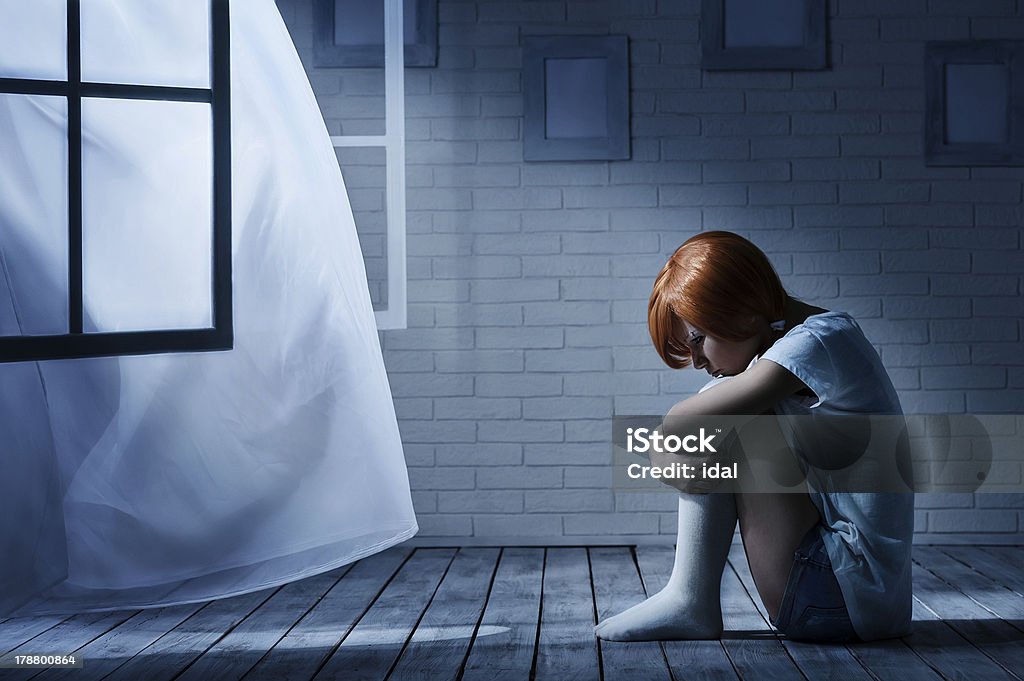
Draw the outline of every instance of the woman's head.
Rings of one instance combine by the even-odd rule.
[[[711,231],[698,234],[684,242],[669,259],[656,278],[648,309],[649,331],[656,350],[669,367],[684,368],[692,363],[713,373],[734,374],[746,369],[743,359],[748,363],[759,350],[768,324],[772,321],[784,318],[787,295],[775,270],[763,252],[747,239],[728,231]]]

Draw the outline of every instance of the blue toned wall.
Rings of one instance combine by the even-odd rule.
[[[815,72],[703,72],[699,65],[698,0],[440,2],[439,67],[407,70],[409,329],[380,332],[421,525],[420,544],[665,542],[675,535],[674,496],[617,494],[611,488],[609,425],[612,413],[659,413],[703,385],[702,372],[665,369],[646,335],[646,304],[654,276],[670,253],[697,230],[726,229],[746,235],[770,255],[789,291],[810,303],[854,314],[880,353],[908,412],[1024,412],[1022,189],[1024,168],[928,168],[922,163],[923,40],[1024,37],[1024,3],[1011,0],[842,0],[830,2],[831,69]],[[632,160],[619,162],[522,163],[521,43],[523,34],[622,33],[630,37]],[[378,132],[383,110],[382,71],[313,68],[311,0],[278,0],[333,134]],[[1020,543],[1024,537],[1024,505],[1020,496],[921,495],[917,506],[918,541]],[[354,164],[344,169],[358,210],[371,216],[380,204],[373,168]],[[362,234],[367,261],[382,254],[381,235]]]

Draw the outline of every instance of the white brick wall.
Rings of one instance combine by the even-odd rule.
[[[880,352],[908,412],[1024,412],[1022,168],[927,168],[922,163],[923,40],[1024,37],[1024,0],[834,0],[830,2],[831,69],[813,72],[703,72],[699,67],[699,0],[440,1],[439,67],[407,70],[410,329],[381,333],[421,526],[420,543],[584,542],[667,541],[674,535],[674,501],[669,495],[619,495],[610,490],[609,416],[614,413],[659,413],[703,384],[697,371],[668,371],[650,346],[644,319],[652,279],[669,253],[696,231],[723,228],[745,234],[767,251],[791,291],[817,305],[852,312]],[[522,163],[521,41],[524,34],[627,33],[631,52],[632,160],[619,162]],[[382,131],[382,74],[376,70],[311,69],[311,0],[278,0],[333,134]],[[1019,495],[920,495],[917,514],[918,541],[1022,542],[1024,503]],[[378,170],[343,166],[351,186],[372,214]],[[360,233],[366,258],[381,257],[381,241]]]

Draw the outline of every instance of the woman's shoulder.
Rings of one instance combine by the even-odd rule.
[[[830,354],[834,352],[851,356],[859,354],[851,351],[856,348],[862,351],[871,344],[862,328],[855,318],[846,311],[838,310],[824,310],[823,312],[810,315],[801,323],[793,327],[787,335],[804,335],[817,341],[830,350]]]
[[[837,318],[842,318],[853,319],[846,311],[840,310],[831,310],[815,307],[810,310],[810,312],[804,321],[806,322],[810,320],[831,320]]]
[[[821,308],[815,308],[803,321],[793,327],[790,331],[795,331],[802,328],[820,333],[827,330],[855,328],[859,330],[859,326],[854,318],[847,311],[837,310],[828,310]]]

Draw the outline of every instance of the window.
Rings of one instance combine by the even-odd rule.
[[[66,124],[58,131],[50,124],[47,139],[18,140],[24,150],[52,151],[63,176],[29,177],[0,154],[0,169],[41,191],[60,194],[67,206],[58,219],[67,222],[47,254],[51,270],[67,275],[45,286],[31,281],[32,263],[4,255],[17,237],[42,239],[43,225],[29,222],[0,233],[0,270],[12,299],[0,301],[0,362],[232,349],[229,0],[190,0],[175,6],[175,21],[157,41],[131,34],[131,26],[114,20],[119,8],[108,0],[40,0],[29,3],[1,3],[0,34],[0,96],[11,118],[55,111]],[[153,193],[134,197],[108,181],[127,167],[94,138],[132,149],[132,160],[146,159],[146,170],[160,169],[160,161],[173,161],[172,172],[147,178]],[[176,233],[145,231],[145,219],[159,211],[174,211]],[[66,25],[65,39],[38,45],[10,37],[14,25],[27,32],[44,25],[37,35],[55,36]],[[44,319],[34,316],[40,308],[55,312]],[[190,172],[181,173],[181,162],[188,159]],[[142,74],[140,64],[149,64],[150,70]],[[19,247],[21,256],[34,251]]]

